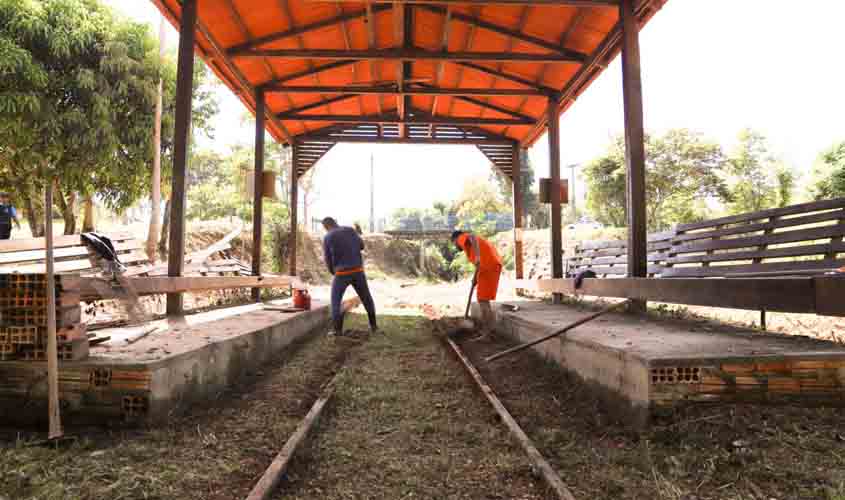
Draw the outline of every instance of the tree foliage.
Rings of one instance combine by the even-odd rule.
[[[706,214],[705,199],[727,197],[728,193],[720,176],[725,164],[725,158],[719,145],[706,140],[700,135],[685,129],[675,129],[659,137],[646,136],[646,206],[649,230],[660,230],[673,224],[701,220]],[[587,206],[593,217],[605,224],[621,227],[626,225],[626,178],[624,137],[616,138],[604,155],[594,160],[585,167],[584,174],[588,190]]]
[[[521,169],[521,182],[520,186],[522,194],[523,206],[523,212],[527,219],[527,223],[528,227],[544,228],[548,227],[549,221],[548,208],[539,202],[539,194],[532,189],[535,183],[535,173],[526,150],[522,149],[520,153]],[[510,206],[513,202],[513,185],[511,179],[495,171],[494,175],[499,185],[500,191],[505,204]]]
[[[823,199],[839,197],[845,197],[845,141],[842,141],[821,154],[816,163],[815,170],[816,182],[812,190],[812,195],[817,199]]]
[[[172,113],[175,89],[175,66],[171,63],[161,68],[157,56],[157,43],[147,26],[117,18],[96,0],[0,0],[0,145],[0,181],[10,189],[27,209],[34,209],[48,178],[56,179],[57,206],[64,212],[66,233],[72,230],[75,193],[95,195],[111,209],[122,210],[147,193],[149,184],[155,99],[159,75],[165,79],[165,119],[163,125],[163,169],[166,175],[172,162]],[[199,102],[207,104],[196,113],[200,129],[216,108],[201,91]]]
[[[770,151],[765,136],[751,129],[745,129],[738,134],[739,143],[728,159],[726,171],[730,193],[730,201],[729,205],[731,213],[742,213],[762,210],[767,208],[787,206],[791,201],[796,181],[795,173],[775,157]]]

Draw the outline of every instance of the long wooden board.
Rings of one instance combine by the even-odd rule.
[[[585,279],[581,288],[576,290],[573,279],[563,279],[523,280],[516,283],[514,287],[544,292],[620,298],[633,298],[651,301],[703,306],[799,313],[814,313],[841,316],[845,316],[845,300],[832,294],[824,303],[824,312],[818,312],[815,282],[823,278],[780,278],[741,278],[719,279],[695,278],[637,278]]]
[[[31,238],[27,239],[17,239],[0,242],[0,253],[11,252],[34,250],[41,250],[45,249],[46,243],[45,238]],[[80,235],[66,235],[54,237],[54,248],[59,248],[77,246],[82,246]],[[129,240],[133,238],[132,234],[128,232],[120,232],[116,233],[105,234],[115,243],[126,240]]]
[[[283,288],[299,283],[298,278],[290,276],[250,276],[244,277],[139,277],[125,278],[123,282],[125,286],[132,289],[136,295],[147,295],[205,291],[238,288]],[[124,297],[124,293],[120,288],[110,293],[110,284],[105,280],[94,278],[73,278],[78,284],[83,300]]]

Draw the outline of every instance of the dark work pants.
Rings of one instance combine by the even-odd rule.
[[[343,323],[343,317],[342,304],[344,292],[351,285],[360,299],[366,310],[368,315],[370,327],[374,330],[377,326],[375,306],[368,285],[364,271],[352,274],[346,275],[335,275],[332,282],[331,293],[331,311],[336,333],[342,333]]]
[[[11,234],[12,226],[11,224],[5,225],[7,224],[0,224],[0,240],[9,240]]]

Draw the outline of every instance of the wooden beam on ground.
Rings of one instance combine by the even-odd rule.
[[[551,214],[551,265],[553,278],[563,278],[562,223],[561,216],[560,146],[559,120],[556,101],[549,97],[546,110],[548,131],[550,176],[551,180],[550,206]],[[554,294],[555,303],[560,303],[562,298],[561,294]]]
[[[485,118],[441,116],[435,117],[421,117],[407,116],[403,118],[392,115],[372,115],[368,116],[350,115],[306,114],[282,112],[276,115],[280,120],[314,121],[321,121],[345,123],[371,123],[375,124],[384,123],[411,124],[433,124],[456,125],[532,125],[535,120],[511,118]]]
[[[290,222],[288,241],[288,251],[289,255],[288,270],[288,274],[292,276],[297,276],[297,252],[298,230],[297,218],[298,216],[298,193],[299,171],[298,167],[300,156],[299,145],[296,141],[292,146],[293,149],[292,153],[291,170],[289,174],[290,178],[289,214]]]
[[[300,284],[295,276],[229,276],[227,277],[131,277],[122,279],[121,283],[138,296],[198,292],[239,288],[284,288]],[[125,297],[125,292],[120,289],[113,289],[108,281],[100,278],[77,277],[79,278],[63,278],[80,289],[81,300],[92,300]]]
[[[263,180],[265,145],[265,119],[266,97],[263,91],[259,90],[256,94],[256,107],[254,164],[253,187],[253,227],[252,272],[253,276],[261,276],[262,243],[263,239]],[[261,288],[252,288],[252,299],[256,302],[261,301]]]
[[[246,500],[269,500],[274,497],[275,492],[288,469],[297,450],[301,446],[317,423],[322,412],[334,394],[335,387],[342,372],[338,372],[324,388],[319,398],[315,402],[306,416],[297,427],[280,452],[275,458],[246,498]]]
[[[580,58],[569,55],[514,52],[513,53],[488,51],[481,52],[473,51],[441,52],[415,48],[403,48],[401,49],[343,50],[335,49],[256,49],[240,53],[236,56],[242,58],[253,57],[284,59],[321,59],[344,60],[387,60],[412,61],[416,60],[465,62],[470,61],[485,61],[519,63],[580,63],[584,61]]]
[[[338,86],[304,86],[269,85],[261,87],[267,92],[275,92],[293,94],[305,94],[314,93],[352,95],[422,95],[445,96],[480,96],[484,97],[495,96],[508,96],[512,97],[531,96],[545,96],[549,94],[535,89],[509,89],[487,88],[462,88],[454,87],[448,88],[418,85],[406,85],[401,92],[395,85],[385,86],[360,86],[356,85]]]
[[[576,500],[553,468],[543,456],[496,395],[492,389],[486,382],[470,360],[453,340],[447,338],[446,341],[472,378],[482,393],[493,407],[514,438],[523,449],[549,488],[555,493],[555,497],[561,500]]]
[[[534,290],[547,293],[575,294],[589,296],[621,298],[689,305],[754,310],[764,309],[771,312],[809,313],[845,315],[845,311],[839,296],[821,295],[832,298],[827,301],[817,298],[817,294],[827,283],[820,286],[810,277],[782,278],[633,278],[584,279],[582,287],[576,290],[574,279],[557,279],[523,280],[514,285],[519,288]],[[845,284],[841,284],[840,291],[845,291]]]
[[[334,17],[295,27],[286,30],[273,33],[253,39],[226,49],[226,54],[230,56],[234,56],[246,51],[274,42],[288,38],[295,37],[314,31],[340,24],[367,16],[367,10],[361,10],[340,14]],[[372,12],[376,13],[388,10],[392,7],[388,5],[376,4],[371,6]]]
[[[620,17],[622,25],[622,66],[624,107],[627,208],[628,235],[627,256],[627,265],[628,277],[644,277],[648,276],[647,265],[647,239],[645,189],[645,146],[641,73],[640,66],[639,27],[635,12],[635,0],[622,0],[620,7]],[[646,302],[636,301],[631,304],[631,312],[645,312]]]
[[[514,228],[514,255],[515,275],[516,279],[524,279],[523,241],[524,215],[524,199],[522,195],[522,149],[517,145],[513,145],[512,175],[513,189],[513,206]]]
[[[184,270],[185,238],[186,178],[190,129],[192,110],[194,51],[197,20],[197,0],[183,0],[182,8],[177,68],[177,78],[172,177],[169,234],[168,276],[177,277],[182,275]],[[183,296],[179,293],[170,293],[167,298],[167,315],[178,316],[183,314]]]
[[[578,59],[585,60],[588,56],[583,53],[563,47],[559,44],[537,37],[527,34],[520,30],[514,29],[493,23],[465,13],[455,11],[450,14],[455,20],[506,36],[524,42],[552,51],[552,52]],[[446,16],[449,8],[431,5],[421,5],[420,8]]]

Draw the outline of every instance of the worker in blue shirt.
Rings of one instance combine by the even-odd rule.
[[[378,331],[375,307],[368,285],[363,266],[363,258],[361,253],[364,248],[364,244],[358,231],[351,227],[341,227],[332,217],[325,217],[322,222],[323,226],[327,233],[324,238],[323,243],[325,262],[330,273],[334,276],[331,289],[331,308],[334,331],[338,336],[343,334],[343,319],[342,300],[346,289],[351,285],[359,297],[368,314],[370,331],[374,333]]]
[[[7,240],[11,238],[12,223],[20,230],[20,224],[15,207],[11,203],[9,194],[4,192],[0,192],[0,240]]]

